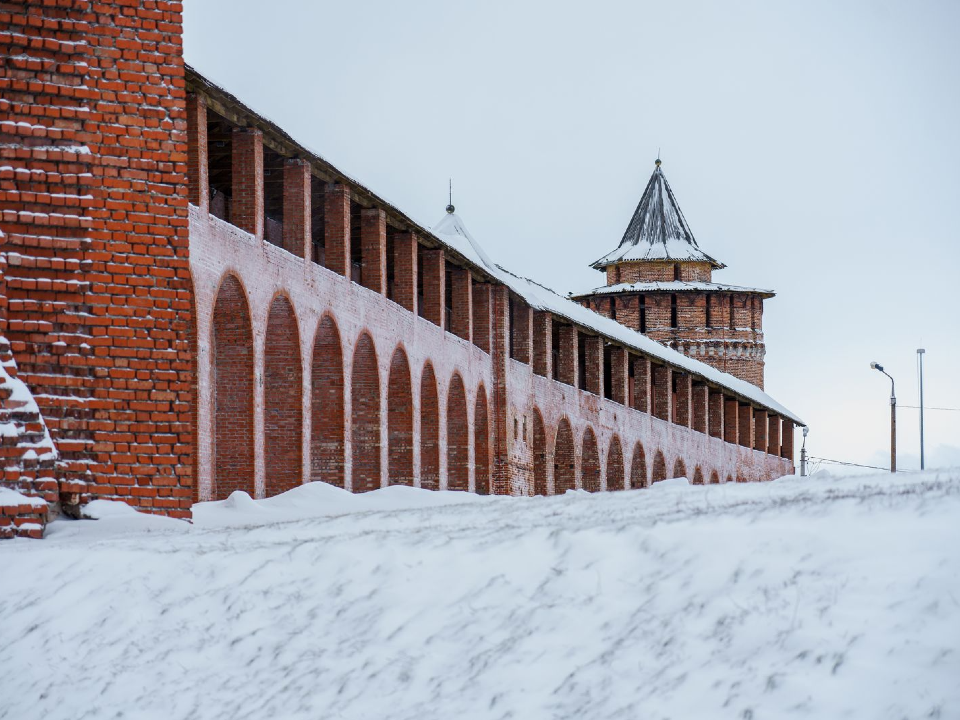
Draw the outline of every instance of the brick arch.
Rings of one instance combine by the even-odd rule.
[[[624,463],[620,440],[618,436],[614,435],[610,442],[608,453],[606,469],[606,487],[608,491],[624,490]]]
[[[408,359],[404,347],[398,347],[394,352],[389,371],[387,406],[388,446],[388,484],[413,486],[413,402],[411,377]]]
[[[345,484],[344,439],[345,432],[344,411],[344,373],[342,348],[339,330],[332,317],[325,315],[321,320],[316,333],[312,354],[311,395],[312,436],[311,447],[311,480],[326,482],[342,488]]]
[[[380,488],[381,471],[380,454],[381,444],[380,421],[380,394],[378,364],[375,345],[370,335],[364,332],[359,338],[354,351],[351,384],[352,407],[351,412],[352,448],[352,492],[364,492]]]
[[[665,460],[662,452],[658,449],[655,456],[652,471],[651,480],[651,484],[661,481],[666,479],[666,469]]]
[[[264,394],[265,490],[268,497],[289,490],[302,483],[302,455],[303,451],[302,428],[302,371],[300,338],[297,320],[292,306],[287,296],[279,295],[272,301],[268,314],[264,353]]]
[[[482,495],[491,494],[490,459],[490,450],[487,395],[482,381],[478,387],[474,418],[474,452],[475,486],[477,493]]]
[[[541,413],[535,407],[532,414],[533,432],[533,464],[534,474],[533,495],[548,495],[546,448],[546,437],[544,424]]]
[[[588,426],[585,431],[582,442],[581,467],[581,487],[589,492],[600,492],[601,488],[600,460],[596,438],[592,428]]]
[[[728,474],[725,481],[725,482],[729,483],[734,481],[733,480],[732,475]]]
[[[718,484],[720,483],[720,479],[719,475],[715,469],[711,474],[710,479],[710,484]]]
[[[212,354],[214,422],[213,485],[211,496],[215,499],[224,499],[236,490],[244,490],[252,496],[255,492],[254,477],[254,367],[253,334],[249,308],[244,290],[236,276],[228,273],[221,283],[214,306],[212,329]]]
[[[673,469],[673,473],[671,477],[675,478],[686,477],[687,473],[684,461],[678,457],[674,464]]]
[[[447,400],[447,490],[469,491],[469,430],[466,395],[461,375],[455,372],[450,381]]]
[[[440,441],[439,437],[440,421],[438,390],[435,374],[431,364],[428,360],[424,366],[421,377],[420,392],[421,425],[420,438],[421,468],[421,487],[425,489],[440,490]]]
[[[698,465],[695,469],[693,478],[692,483],[696,485],[704,485],[704,480],[703,473],[700,467]]]
[[[554,472],[555,494],[562,494],[569,490],[576,489],[575,449],[573,435],[569,421],[565,417],[560,420],[557,432],[554,453]]]
[[[641,443],[637,442],[634,448],[631,465],[630,485],[631,489],[639,489],[647,487],[648,483],[647,472],[644,449]]]

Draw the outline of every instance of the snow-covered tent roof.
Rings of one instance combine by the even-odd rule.
[[[681,211],[670,186],[663,173],[658,159],[653,173],[618,247],[592,264],[594,268],[601,269],[609,265],[625,261],[656,261],[671,260],[708,262],[718,269],[725,266],[702,251],[699,247]]]
[[[674,350],[612,319],[607,318],[577,303],[534,281],[514,274],[497,264],[493,263],[467,230],[462,220],[454,213],[450,205],[446,215],[430,230],[439,240],[469,259],[477,257],[492,275],[518,295],[533,309],[545,311],[621,343],[633,349],[682,369],[707,381],[726,388],[745,399],[766,407],[801,426],[806,425],[801,419],[756,386]]]

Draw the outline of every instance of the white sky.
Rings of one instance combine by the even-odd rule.
[[[643,2],[380,2],[325,3],[288,0],[186,0],[185,53],[187,61],[346,172],[429,227],[442,216],[450,175],[458,213],[494,261],[562,292],[588,290],[604,281],[588,264],[618,244],[662,147],[663,167],[701,248],[729,266],[714,275],[716,281],[775,289],[779,295],[765,304],[766,390],[809,422],[811,455],[885,466],[889,451],[889,381],[868,367],[876,359],[896,378],[900,405],[917,405],[916,348],[925,347],[925,399],[928,406],[960,408],[960,213],[960,2],[821,2],[785,3]],[[927,467],[960,463],[960,412],[926,412]],[[899,423],[900,467],[918,467],[918,410],[900,408]]]

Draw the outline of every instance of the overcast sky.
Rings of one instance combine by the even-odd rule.
[[[305,0],[185,0],[185,53],[187,61],[315,151],[428,227],[442,216],[451,175],[457,212],[494,261],[566,294],[604,284],[589,263],[617,246],[660,152],[666,174],[701,248],[729,266],[713,275],[716,281],[774,289],[778,296],[765,302],[766,390],[808,422],[811,455],[886,466],[889,453],[889,381],[868,366],[876,359],[895,377],[900,405],[917,405],[916,348],[925,347],[925,399],[928,406],[960,408],[960,47],[960,2],[552,2],[309,2]],[[960,464],[960,412],[929,410],[926,415],[927,465]],[[918,467],[918,410],[901,407],[899,418],[900,467]]]

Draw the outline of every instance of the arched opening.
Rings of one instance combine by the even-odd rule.
[[[631,470],[630,485],[631,489],[639,489],[647,487],[647,472],[644,449],[641,443],[637,442],[634,448],[631,465]]]
[[[476,493],[484,495],[491,493],[490,462],[490,449],[486,391],[482,382],[478,387],[475,409],[474,430],[474,455],[475,481]]]
[[[725,481],[725,482],[729,483],[734,481],[733,480],[732,476],[728,474]]]
[[[717,471],[714,470],[711,474],[710,479],[710,484],[719,484],[720,482],[720,478],[717,472]]]
[[[574,441],[571,427],[567,418],[562,418],[558,426],[554,454],[554,481],[556,494],[562,494],[569,490],[576,490],[575,475],[575,454]]]
[[[607,484],[606,485],[608,491],[616,491],[624,489],[624,464],[621,446],[619,438],[615,435],[611,440],[608,455],[606,469]]]
[[[686,477],[686,470],[685,465],[682,459],[678,458],[675,462],[673,469],[673,473],[671,477],[676,478]]]
[[[533,494],[545,496],[548,494],[546,449],[546,440],[544,424],[540,412],[534,407],[533,414],[533,455],[534,479]]]
[[[340,335],[337,326],[331,317],[323,316],[316,334],[312,355],[311,394],[312,437],[311,442],[311,480],[325,482],[343,488],[345,483],[344,423],[344,379],[343,360]]]
[[[377,358],[374,342],[368,334],[364,333],[360,337],[354,350],[351,389],[352,402],[351,415],[352,445],[352,492],[364,492],[380,488],[381,482],[380,451],[381,447],[380,426],[380,390]]]
[[[661,481],[666,479],[666,469],[664,456],[660,450],[657,449],[652,470],[651,484]]]
[[[412,386],[409,365],[406,353],[402,347],[398,347],[392,357],[389,374],[387,406],[388,446],[388,483],[392,485],[402,485],[413,486],[413,409]]]
[[[420,441],[421,465],[420,472],[422,489],[439,490],[440,484],[440,446],[439,433],[440,425],[438,391],[436,378],[431,364],[427,362],[424,367],[421,378],[420,395],[421,420]]]
[[[299,332],[296,317],[288,298],[281,295],[274,298],[269,311],[264,348],[264,386],[265,490],[268,497],[289,490],[302,483],[302,459],[303,449],[302,426],[302,368]]]
[[[700,485],[704,484],[703,474],[701,469],[698,465],[695,469],[694,475],[692,483],[696,485]]]
[[[458,373],[454,373],[450,382],[447,403],[447,490],[469,491],[469,430],[466,397],[463,381]]]
[[[211,495],[215,499],[226,499],[233,491],[242,490],[254,496],[254,368],[253,335],[249,309],[242,286],[236,276],[228,275],[224,279],[219,290],[213,312],[212,367],[213,375],[214,431],[213,486]]]
[[[581,487],[588,492],[597,492],[601,491],[600,462],[596,438],[592,428],[587,427],[584,433],[582,444],[581,469]]]

